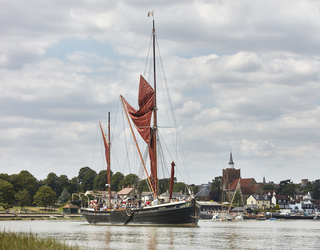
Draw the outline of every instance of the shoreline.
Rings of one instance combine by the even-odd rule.
[[[0,220],[6,220],[33,219],[77,219],[82,219],[82,215],[80,214],[73,214],[53,213],[0,213]]]

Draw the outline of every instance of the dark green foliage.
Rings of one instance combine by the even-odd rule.
[[[222,176],[218,176],[216,177],[212,180],[210,196],[211,196],[210,198],[215,201],[221,201],[222,193],[221,188],[221,184]]]
[[[56,193],[57,197],[62,191],[59,179],[57,175],[54,173],[52,172],[48,174],[46,179],[44,181],[45,185],[51,187],[51,189]]]
[[[320,199],[320,180],[316,180],[313,186],[312,193],[312,198],[315,199]]]
[[[79,182],[81,191],[85,192],[88,190],[93,190],[93,188],[94,180],[97,175],[97,174],[95,171],[88,167],[84,167],[79,170],[78,178]]]
[[[276,190],[277,188],[273,185],[271,184],[267,184],[263,186],[263,189],[266,190]]]
[[[34,196],[37,191],[38,187],[38,182],[37,180],[32,174],[25,170],[23,170],[18,174],[14,174],[10,176],[10,182],[13,184],[15,192],[17,192],[21,190],[26,189],[32,197]]]
[[[100,171],[98,175],[95,177],[94,181],[93,190],[99,190],[97,191],[107,190],[106,186],[104,185],[107,184],[107,170],[103,170],[101,171]],[[110,175],[112,178],[112,171],[110,171]]]
[[[140,180],[138,176],[134,174],[129,174],[124,177],[124,178],[120,183],[118,188],[121,190],[123,186],[125,188],[128,187],[137,187],[139,183]]]
[[[292,198],[294,197],[294,194],[297,188],[299,188],[299,185],[291,183],[291,180],[289,179],[285,180],[284,180],[279,183],[278,194],[285,195]]]
[[[56,194],[52,189],[51,187],[47,186],[41,186],[34,197],[34,204],[38,205],[36,206],[41,206],[46,208],[47,205],[52,206],[50,205],[55,205],[57,198]]]
[[[173,191],[174,192],[178,192],[182,191],[182,193],[185,193],[186,188],[186,184],[182,182],[177,182],[174,184]]]
[[[70,194],[66,188],[64,188],[59,197],[60,202],[63,203],[67,202],[69,200]]]
[[[165,178],[163,179],[159,179],[158,182],[159,190],[159,194],[160,194],[164,193],[170,189],[170,178]]]
[[[14,186],[9,182],[4,180],[0,180],[0,206],[1,206],[5,209],[12,208],[15,203],[14,197],[15,193],[14,190]]]
[[[79,192],[80,186],[79,182],[78,177],[73,177],[70,181],[69,192],[72,193],[70,194]]]
[[[19,191],[15,194],[15,198],[16,200],[18,205],[22,208],[25,206],[29,206],[31,203],[31,196],[27,190],[25,189]]]
[[[120,182],[124,179],[124,175],[122,173],[118,172],[116,172],[113,176],[112,174],[111,181],[111,190],[113,191],[117,191],[118,193],[119,189],[119,186]]]

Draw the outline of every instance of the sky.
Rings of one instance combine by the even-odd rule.
[[[221,175],[223,168],[227,168],[231,148],[236,169],[241,168],[241,178],[254,178],[258,183],[264,179],[278,183],[282,180],[290,179],[295,183],[300,183],[301,179],[320,180],[320,80],[320,1],[304,1],[204,0],[185,0],[167,1],[143,0],[39,1],[33,0],[17,1],[1,0],[0,19],[0,173],[16,174],[26,169],[38,179],[44,179],[51,172],[71,178],[78,175],[79,168],[88,166],[98,172],[106,168],[101,157],[98,120],[107,125],[107,113],[111,112],[111,123],[121,117],[114,114],[119,110],[119,94],[131,100],[138,94],[136,89],[139,75],[144,73],[152,29],[152,17],[147,16],[148,12],[154,10],[157,40],[161,53],[163,68],[180,134],[189,175],[188,184],[206,183]],[[114,172],[120,171],[127,175],[130,171],[121,161],[126,153],[122,148],[116,159]],[[114,127],[112,138],[115,146],[121,136],[121,125]]]

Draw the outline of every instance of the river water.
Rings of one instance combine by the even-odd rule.
[[[162,227],[122,226],[90,225],[86,222],[81,220],[76,221],[74,220],[25,220],[23,221],[0,221],[0,230],[19,232],[32,232],[37,234],[42,237],[53,237],[70,245],[77,245],[84,249],[177,249],[181,250],[196,249],[304,249],[320,249],[320,220],[307,220],[249,221],[225,222],[206,220],[199,221],[198,227]]]

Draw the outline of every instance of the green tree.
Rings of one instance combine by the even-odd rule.
[[[15,193],[14,190],[14,186],[9,182],[4,180],[0,180],[0,207],[1,205],[4,209],[8,209],[12,207],[15,203],[14,197]]]
[[[63,203],[67,202],[68,201],[70,197],[70,193],[68,192],[67,188],[64,188],[60,196],[59,197],[60,202]]]
[[[79,182],[78,177],[73,177],[70,181],[70,188],[69,192],[72,194],[73,193],[78,193],[80,190],[80,186]]]
[[[315,199],[320,199],[320,180],[316,180],[313,186],[312,191],[312,198]]]
[[[119,189],[121,189],[123,187],[129,187],[127,186],[133,187],[137,187],[140,181],[139,177],[137,175],[133,174],[130,174],[126,175],[122,181],[121,181],[119,185]]]
[[[263,189],[266,190],[276,190],[276,187],[274,185],[270,184],[267,184],[263,186]]]
[[[97,176],[97,173],[93,170],[91,170],[86,173],[86,174],[83,178],[81,185],[81,189],[84,191],[91,190],[93,190],[93,186],[95,177]]]
[[[0,173],[0,180],[4,180],[10,182],[10,176],[9,175],[4,173]]]
[[[285,195],[288,197],[294,198],[295,191],[298,187],[298,185],[291,183],[291,180],[289,179],[285,180],[284,180],[279,183],[278,194]]]
[[[34,197],[34,204],[36,204],[38,206],[45,207],[45,210],[47,205],[49,205],[50,206],[55,204],[57,199],[56,193],[53,191],[51,187],[47,186],[41,186]]]
[[[44,182],[47,186],[51,187],[51,189],[56,193],[57,197],[62,191],[60,184],[59,177],[54,173],[52,172],[48,174],[46,180],[45,178]]]
[[[60,175],[58,178],[61,191],[62,190],[67,189],[69,193],[71,191],[70,182],[70,181],[67,176],[68,175]]]
[[[15,192],[25,189],[30,193],[30,194],[32,198],[35,194],[37,190],[38,186],[38,182],[37,180],[32,174],[25,170],[24,170],[19,173],[20,174],[15,174],[10,176],[10,181],[13,185],[15,190]]]
[[[106,188],[105,184],[107,184],[107,170],[103,170],[101,171],[100,171],[98,175],[95,177],[94,182],[93,189],[96,190],[100,190],[98,191],[105,190],[106,190]],[[110,175],[112,178],[112,171],[110,171]]]
[[[185,183],[181,182],[177,182],[174,184],[173,191],[174,192],[178,192],[182,191],[182,193],[185,193],[186,185]]]
[[[147,179],[142,179],[144,180],[141,180],[138,187],[138,191],[141,193],[144,192],[148,192],[150,191],[149,188],[147,181]]]
[[[190,189],[193,193],[194,194],[198,193],[200,190],[199,186],[192,184],[190,187]]]
[[[22,208],[25,206],[29,206],[31,203],[31,196],[27,190],[25,189],[19,191],[15,194],[15,198],[19,206]]]
[[[89,190],[93,190],[93,188],[94,180],[97,175],[97,174],[95,171],[88,167],[84,167],[80,169],[78,176],[78,178],[81,190],[85,192],[85,191]]]
[[[159,179],[158,182],[159,190],[159,194],[165,193],[166,191],[170,189],[170,182],[171,178],[162,178],[164,179]],[[177,178],[174,178],[174,183],[176,179]]]
[[[221,189],[221,184],[222,176],[218,176],[216,177],[212,180],[210,194],[211,197],[210,198],[215,201],[221,201],[222,192]]]
[[[112,174],[111,181],[111,190],[114,191],[118,192],[119,190],[120,182],[124,179],[124,175],[122,173],[118,172],[116,172],[113,176]],[[121,190],[121,187],[120,188]]]

